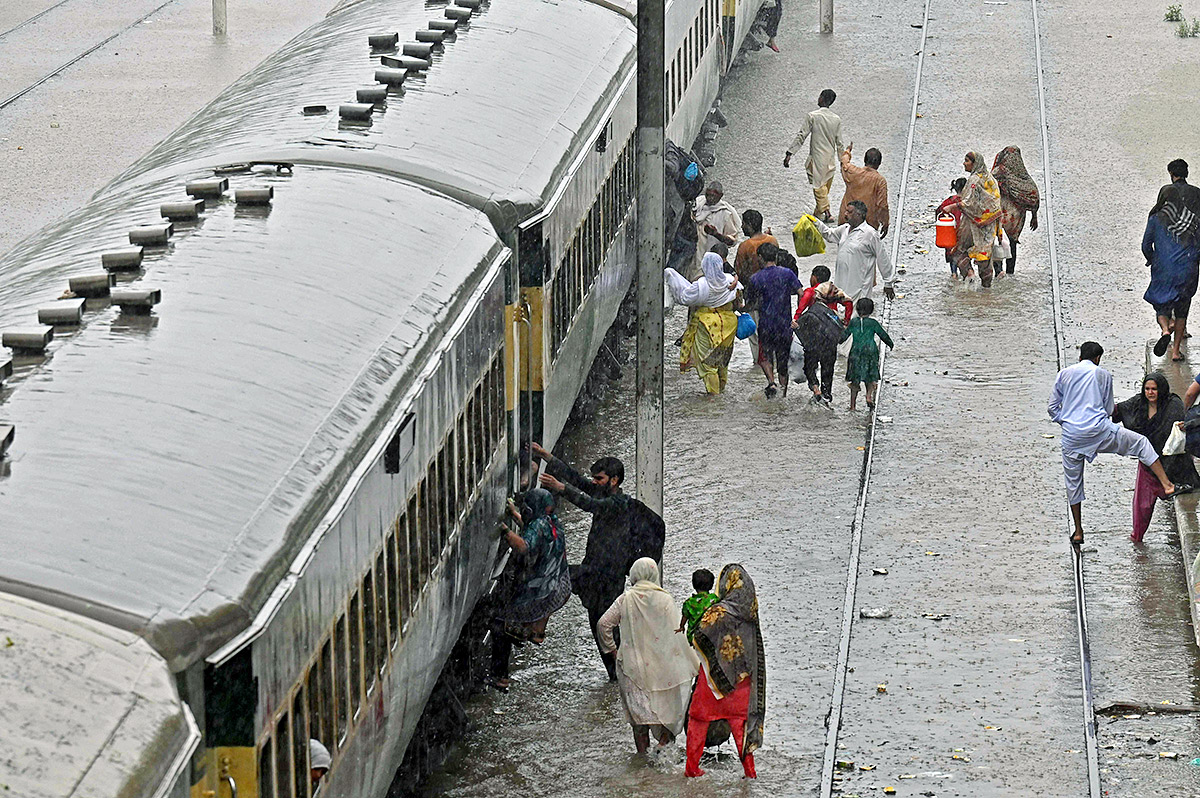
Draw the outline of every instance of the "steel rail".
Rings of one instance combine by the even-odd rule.
[[[820,792],[821,798],[832,798],[838,739],[840,731],[856,599],[857,584],[861,558],[861,546],[874,452],[874,443],[885,386],[882,377],[885,372],[887,351],[880,349],[880,381],[877,389],[876,408],[867,431],[860,482],[861,487],[858,498],[851,533],[851,543],[842,616],[839,650],[829,711],[826,717],[827,732],[822,765]],[[893,234],[891,258],[893,267],[897,265],[911,163],[932,0],[926,0],[910,116],[895,222],[891,229]],[[884,325],[889,327],[893,302],[887,301],[884,312]]]
[[[1054,221],[1049,127],[1046,107],[1044,70],[1042,60],[1040,20],[1037,0],[1031,0],[1035,53],[1035,61],[1042,146],[1044,205],[1046,211],[1047,237],[1050,266],[1057,365],[1060,370],[1067,366],[1065,336],[1061,315],[1062,303]],[[1090,798],[1102,798],[1103,794],[1099,771],[1095,716],[1083,565],[1081,546],[1070,545],[1076,612],[1076,628],[1080,661],[1080,680]],[[1072,531],[1068,515],[1067,532]]]
[[[164,2],[143,16],[67,61],[28,86],[0,101],[0,109],[3,109],[88,56],[115,39],[176,1],[177,0],[166,0]]]
[[[72,0],[58,0],[60,1],[19,23],[11,28],[0,33],[0,39],[34,22],[63,5]]]

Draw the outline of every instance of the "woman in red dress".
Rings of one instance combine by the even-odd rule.
[[[710,606],[700,621],[692,642],[701,656],[701,670],[694,689],[688,713],[686,777],[704,775],[699,765],[711,721],[722,720],[729,724],[747,778],[756,778],[753,752],[762,744],[766,698],[766,677],[765,658],[758,618],[758,605],[754,585],[744,568],[738,564],[729,564],[723,569],[718,580],[719,601]]]

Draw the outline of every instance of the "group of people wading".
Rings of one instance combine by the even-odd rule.
[[[513,552],[495,597],[492,631],[492,684],[503,691],[511,687],[510,661],[514,645],[544,643],[549,618],[577,594],[586,612],[607,678],[616,682],[638,753],[658,755],[686,730],[686,776],[703,776],[700,764],[705,747],[718,746],[732,736],[746,777],[756,777],[753,753],[762,743],[766,701],[766,666],[754,584],[744,566],[726,564],[717,578],[705,568],[693,573],[694,594],[680,607],[660,583],[665,527],[659,515],[623,491],[624,465],[615,457],[601,457],[592,464],[589,479],[536,443],[529,450],[544,466],[544,473],[529,480],[533,486],[508,505],[508,518],[499,531]],[[578,567],[567,564],[567,534],[555,511],[562,499],[593,516],[584,556]]]

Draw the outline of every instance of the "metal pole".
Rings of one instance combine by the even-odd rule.
[[[820,11],[821,33],[825,34],[829,34],[833,33],[833,0],[820,0]]]
[[[637,24],[637,149],[636,172],[638,189],[637,202],[637,310],[638,316],[636,394],[636,474],[638,499],[661,514],[663,490],[663,385],[664,289],[663,266],[665,191],[664,164],[665,132],[665,0],[642,0],[638,3]]]
[[[227,34],[227,0],[212,0],[213,35],[220,36]]]

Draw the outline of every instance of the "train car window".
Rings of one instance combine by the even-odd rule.
[[[309,734],[307,729],[303,686],[301,686],[294,696],[292,708],[292,759],[294,775],[294,795],[298,798],[307,798],[311,782],[308,761],[309,747],[308,742]]]
[[[451,442],[448,438],[443,444],[437,455],[438,482],[439,488],[437,496],[439,505],[438,510],[439,521],[438,530],[438,545],[436,551],[437,557],[440,559],[453,524],[450,497],[453,489],[452,480],[452,473],[447,463],[447,452]]]
[[[277,798],[290,798],[295,794],[292,788],[292,772],[290,758],[291,751],[289,717],[286,709],[278,719],[274,737],[276,753],[275,760],[275,779],[277,791]]]
[[[377,660],[377,647],[378,643],[376,621],[376,606],[373,573],[369,570],[364,575],[362,579],[363,653],[363,667],[365,682],[365,689],[368,696],[373,692],[376,684],[375,664]]]
[[[321,725],[322,715],[320,704],[319,673],[319,658],[310,666],[305,679],[305,690],[308,700],[307,712],[310,736],[323,742],[330,738],[324,732]]]
[[[272,740],[269,735],[263,741],[258,751],[257,765],[258,769],[259,798],[275,798],[274,787],[274,764],[272,760]]]
[[[336,665],[336,697],[337,743],[339,748],[346,739],[350,714],[348,650],[349,650],[346,615],[342,614],[336,622],[335,635],[335,643],[337,660]]]
[[[410,614],[417,601],[423,583],[423,579],[420,556],[421,548],[419,537],[419,511],[418,496],[415,492],[410,498],[406,518],[405,528],[402,533],[408,544],[409,601],[408,610]]]
[[[387,654],[390,649],[388,632],[389,628],[389,614],[388,610],[390,593],[387,576],[385,551],[381,551],[377,555],[375,567],[376,613],[376,627],[378,639],[376,650],[376,671],[382,674],[385,669],[388,658]]]
[[[460,504],[459,509],[465,514],[474,481],[470,466],[471,462],[470,450],[471,440],[468,430],[468,420],[465,410],[458,418],[457,427],[457,476],[458,492]]]
[[[437,499],[436,458],[428,463],[427,476],[421,493],[422,513],[421,544],[423,548],[423,564],[425,569],[423,573],[423,580],[427,578],[436,560],[436,545],[435,538],[437,526],[437,515],[436,511]]]
[[[395,527],[396,545],[396,561],[397,595],[396,613],[399,625],[398,639],[406,633],[408,619],[410,615],[410,592],[411,588],[410,559],[410,549],[407,529],[408,525],[408,518],[407,513],[403,513],[397,521]]]
[[[401,608],[400,596],[402,589],[398,567],[397,544],[399,522],[393,526],[387,541],[385,551],[386,559],[388,610],[391,649],[394,649],[399,640]]]
[[[319,693],[321,741],[331,752],[336,750],[338,738],[335,728],[337,721],[333,685],[333,639],[326,639],[322,646],[318,667],[318,687]]]
[[[473,440],[472,444],[474,481],[481,481],[488,460],[484,443],[484,432],[485,416],[483,412],[482,385],[482,380],[475,388],[473,396],[469,403],[472,415],[472,422],[471,427]]]
[[[462,482],[458,477],[459,469],[455,462],[458,445],[458,437],[457,419],[453,419],[444,447],[445,455],[445,492],[447,499],[446,506],[447,510],[446,517],[447,528],[452,531],[455,527],[459,510],[465,503],[465,496]]]
[[[360,712],[362,695],[362,642],[360,612],[360,594],[356,591],[352,596],[349,608],[349,678],[351,719],[356,720]]]
[[[504,438],[504,425],[505,413],[503,377],[503,365],[498,353],[493,359],[493,401],[495,410],[493,414],[493,429],[494,439],[493,450],[498,447]]]

